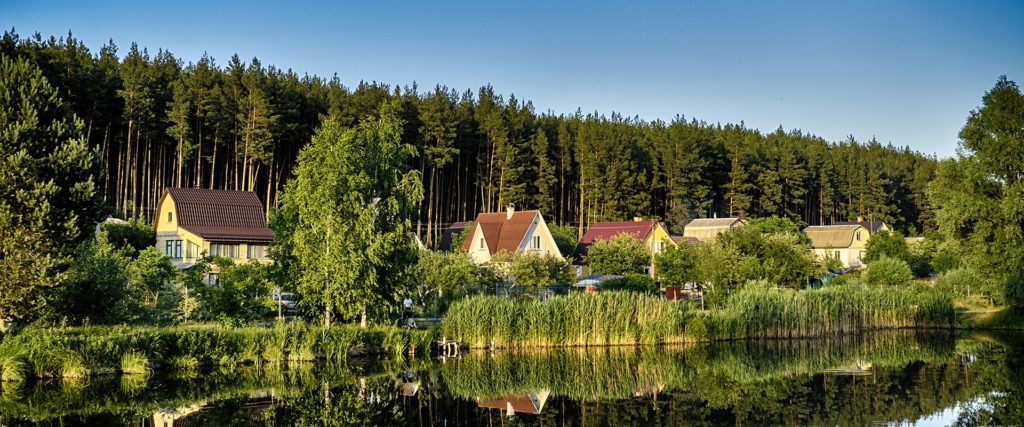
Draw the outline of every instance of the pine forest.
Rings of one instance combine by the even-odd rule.
[[[679,232],[690,218],[711,216],[786,217],[802,225],[830,224],[859,217],[883,221],[912,236],[936,228],[924,192],[938,165],[936,157],[874,140],[829,141],[798,129],[763,132],[738,123],[712,123],[685,116],[686,105],[672,121],[651,121],[614,112],[538,112],[531,102],[488,85],[473,89],[361,82],[350,88],[337,77],[310,76],[234,56],[222,63],[209,56],[182,59],[165,50],[150,51],[133,43],[125,52],[111,41],[95,51],[73,37],[22,37],[11,29],[0,39],[0,53],[37,64],[84,124],[88,142],[103,155],[105,170],[100,183],[106,203],[115,215],[149,219],[165,187],[189,187],[253,191],[272,211],[295,165],[296,156],[326,116],[348,127],[377,112],[383,100],[398,101],[404,125],[403,139],[418,150],[408,166],[421,174],[425,194],[417,227],[425,244],[436,245],[440,231],[452,222],[472,220],[479,211],[495,211],[511,203],[519,209],[540,209],[551,223],[577,228],[595,221],[628,219],[638,215],[663,220],[673,232]]]

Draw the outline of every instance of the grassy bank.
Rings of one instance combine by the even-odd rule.
[[[432,332],[404,330],[392,327],[377,327],[365,329],[347,325],[327,329],[296,322],[272,327],[228,327],[213,325],[197,325],[169,327],[105,326],[66,328],[28,328],[6,336],[0,344],[0,381],[22,381],[34,378],[69,378],[106,374],[143,375],[155,369],[194,370],[215,366],[232,366],[242,364],[269,364],[306,361],[345,362],[351,354],[382,354],[396,356],[403,354],[411,346],[421,352],[428,348],[433,338]]]
[[[966,310],[959,313],[960,326],[966,329],[1007,330],[1024,330],[1024,314],[1014,310],[1009,307],[1003,307],[980,310]]]
[[[692,309],[686,304],[629,292],[604,292],[597,294],[576,294],[539,301],[480,296],[466,299],[453,304],[442,324],[442,333],[473,348],[493,347],[504,348],[633,345],[650,345],[689,341],[693,342],[757,338],[801,338],[837,335],[884,329],[915,328],[952,328],[956,326],[956,312],[949,297],[930,289],[904,288],[899,289],[852,286],[800,291],[777,289],[749,289],[732,294],[722,309],[703,311]]]
[[[450,307],[441,326],[443,335],[456,339],[473,348],[495,347],[500,348],[531,347],[586,346],[654,344],[683,341],[682,326],[688,306],[652,296],[623,292],[604,292],[595,295],[581,294],[550,298],[542,302],[531,299],[512,299],[490,296],[477,296],[458,301]]]

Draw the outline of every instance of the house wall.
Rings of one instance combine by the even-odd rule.
[[[525,235],[523,240],[519,243],[519,251],[532,252],[553,256],[560,259],[564,259],[555,242],[546,223],[540,215],[536,215],[534,220],[530,228]],[[533,244],[535,235],[540,237],[540,248],[535,248]]]
[[[667,231],[659,224],[655,224],[651,233],[650,232],[644,241],[645,247],[651,252],[652,257],[648,271],[652,278],[656,278],[656,267],[654,261],[654,257],[658,256],[665,248],[677,245],[671,238]],[[660,242],[660,245],[655,243]]]
[[[470,235],[466,238],[470,240],[471,244],[467,254],[476,264],[484,264],[489,262],[491,258],[491,255],[488,248],[488,243],[484,237],[481,227],[477,224],[474,224],[474,228]]]
[[[813,252],[820,257],[824,259],[838,259],[841,261],[844,268],[853,268],[857,269],[862,268],[864,264],[862,260],[865,250],[863,247],[853,247],[849,248],[843,248],[833,249],[817,248],[813,249]]]

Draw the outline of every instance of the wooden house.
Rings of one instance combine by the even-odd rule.
[[[842,262],[843,268],[859,268],[863,266],[862,262],[866,249],[866,245],[871,233],[867,228],[858,224],[848,224],[844,225],[814,226],[806,227],[803,231],[809,239],[813,252],[824,259],[837,259]]]
[[[470,231],[461,247],[476,264],[489,264],[493,256],[502,252],[513,254],[519,252],[529,252],[553,256],[559,259],[564,259],[540,212],[536,210],[518,211],[509,205],[504,212],[480,213],[472,224]]]
[[[184,188],[168,188],[158,203],[154,226],[156,234],[156,247],[169,257],[177,268],[188,268],[205,255],[231,258],[237,263],[244,263],[250,260],[268,261],[267,249],[274,236],[268,227],[263,207],[255,193],[246,192]]]

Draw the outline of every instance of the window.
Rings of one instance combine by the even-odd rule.
[[[217,256],[229,258],[238,258],[238,244],[211,243],[210,248],[210,256]]]
[[[165,255],[173,259],[181,259],[182,255],[182,240],[168,240],[165,244]]]
[[[841,258],[840,253],[841,252],[837,250],[836,252],[835,250],[835,259],[839,259]]]
[[[186,258],[191,259],[198,257],[200,252],[199,247],[196,243],[189,241],[187,243]]]
[[[541,248],[540,237],[541,236],[533,236],[533,245],[532,247],[539,250]]]
[[[247,246],[247,259],[261,259],[266,258],[267,245],[253,245],[251,244]]]
[[[862,232],[858,231],[854,234],[856,235],[856,240],[860,241],[861,239],[861,233]]]
[[[484,240],[485,239],[481,238],[479,240],[479,248],[482,249],[484,248]]]
[[[208,273],[207,279],[207,283],[210,285],[217,285],[218,283],[218,274],[216,273]]]
[[[167,222],[169,223],[173,222],[173,212],[168,212],[167,215]]]

